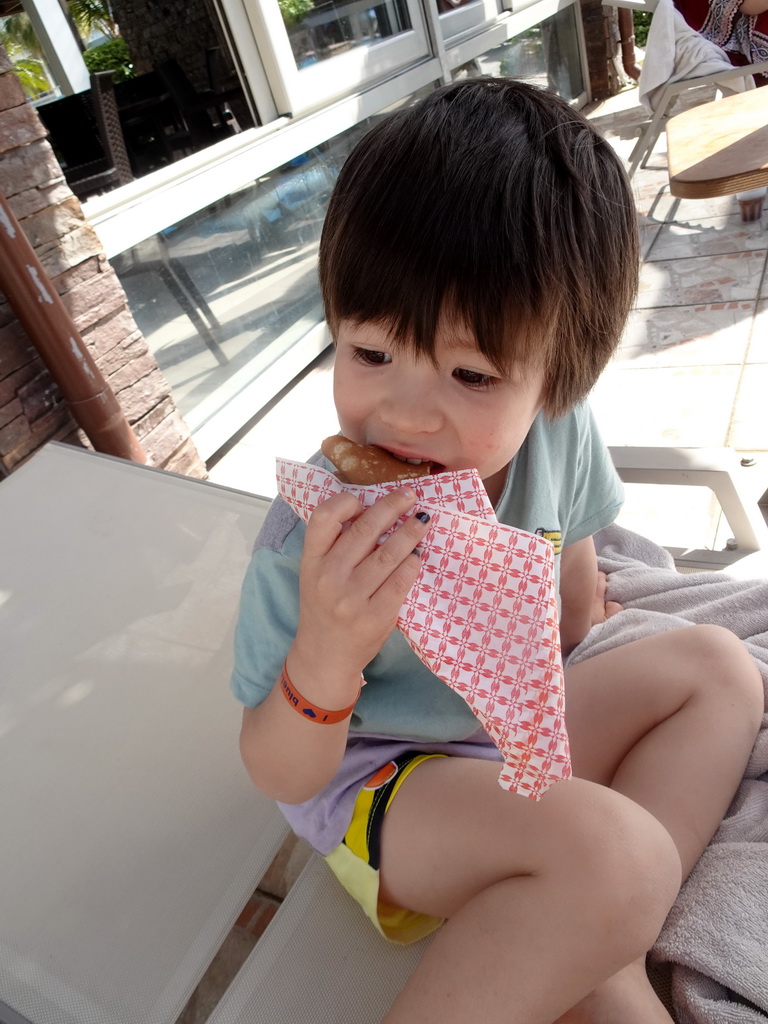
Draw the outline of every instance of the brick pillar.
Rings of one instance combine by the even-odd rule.
[[[592,99],[597,100],[605,99],[617,93],[630,81],[622,70],[619,44],[617,14],[616,8],[603,6],[601,0],[580,0],[581,13],[585,36]]]
[[[189,429],[176,409],[170,389],[133,318],[120,282],[110,266],[96,234],[85,219],[79,202],[69,189],[34,108],[27,101],[6,53],[0,48],[0,187],[21,225],[144,448],[156,466],[195,477],[206,477],[206,469],[191,439]],[[4,296],[0,292],[0,476],[11,471],[51,439],[87,447],[91,445],[75,423],[56,386]]]

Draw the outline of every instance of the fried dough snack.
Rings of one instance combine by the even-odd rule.
[[[337,469],[337,476],[342,482],[360,485],[400,481],[428,476],[431,471],[431,464],[427,462],[417,465],[401,461],[384,450],[372,445],[359,445],[338,434],[322,440],[321,450],[323,454]]]

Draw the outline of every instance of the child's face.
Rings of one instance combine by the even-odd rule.
[[[543,371],[516,373],[502,379],[489,361],[479,352],[470,333],[456,326],[443,326],[437,332],[436,363],[404,347],[395,346],[386,328],[369,323],[358,326],[343,320],[338,330],[334,380],[334,397],[342,433],[359,444],[374,444],[404,458],[432,461],[439,470],[477,469],[493,502],[499,500],[509,462],[519,449],[543,403]]]

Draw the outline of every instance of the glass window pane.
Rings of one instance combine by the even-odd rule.
[[[562,10],[528,30],[483,54],[472,62],[454,70],[453,77],[488,75],[518,78],[554,92],[567,101],[574,101],[585,91],[575,17],[575,8],[571,6]]]
[[[197,411],[205,402],[206,418],[242,390],[323,317],[316,276],[317,245],[325,208],[337,171],[340,147],[313,151],[112,259],[125,290],[134,316],[171,385],[177,406],[193,427],[201,425]]]
[[[61,93],[53,73],[46,62],[46,55],[27,14],[22,12],[6,17],[0,17],[0,41],[13,65],[16,73],[27,96],[34,101],[56,98]]]
[[[190,0],[175,7],[154,4],[149,0],[91,0],[86,4],[71,5],[74,24],[84,48],[83,59],[90,72],[111,71],[120,124],[113,131],[121,131],[133,176],[137,178],[255,125],[252,106],[244,92],[232,53],[228,29],[209,0]],[[51,128],[53,146],[65,150],[69,144],[65,128],[59,137]],[[49,105],[51,120],[61,121],[53,102]],[[86,97],[86,105],[97,101]],[[0,27],[8,35],[7,25]]]
[[[367,0],[349,0],[339,3],[329,0],[278,0],[297,67],[302,68],[337,55],[353,48],[368,45],[410,30],[412,26],[406,0],[389,0],[373,5]]]
[[[342,164],[358,139],[387,111],[382,111],[226,198],[111,259],[125,289],[135,319],[172,388],[177,405],[194,431],[208,422],[324,318],[317,277],[317,252],[322,224],[330,193]]]
[[[501,10],[499,0],[436,0],[440,19],[442,36],[446,40],[480,26],[484,23],[495,19]]]

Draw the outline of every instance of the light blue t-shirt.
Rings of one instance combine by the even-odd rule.
[[[615,520],[623,500],[623,488],[585,403],[553,422],[540,412],[520,449],[510,465],[505,487],[496,509],[497,518],[505,524],[547,537],[554,543],[557,578],[562,548],[592,535]],[[297,629],[298,618],[298,570],[305,530],[304,524],[285,502],[277,498],[269,511],[244,580],[235,639],[235,667],[231,683],[234,694],[246,706],[255,707],[270,693]],[[465,701],[425,667],[410,648],[400,632],[395,629],[380,652],[364,670],[365,683],[350,722],[350,732],[428,742],[462,741],[477,731],[477,721]]]

